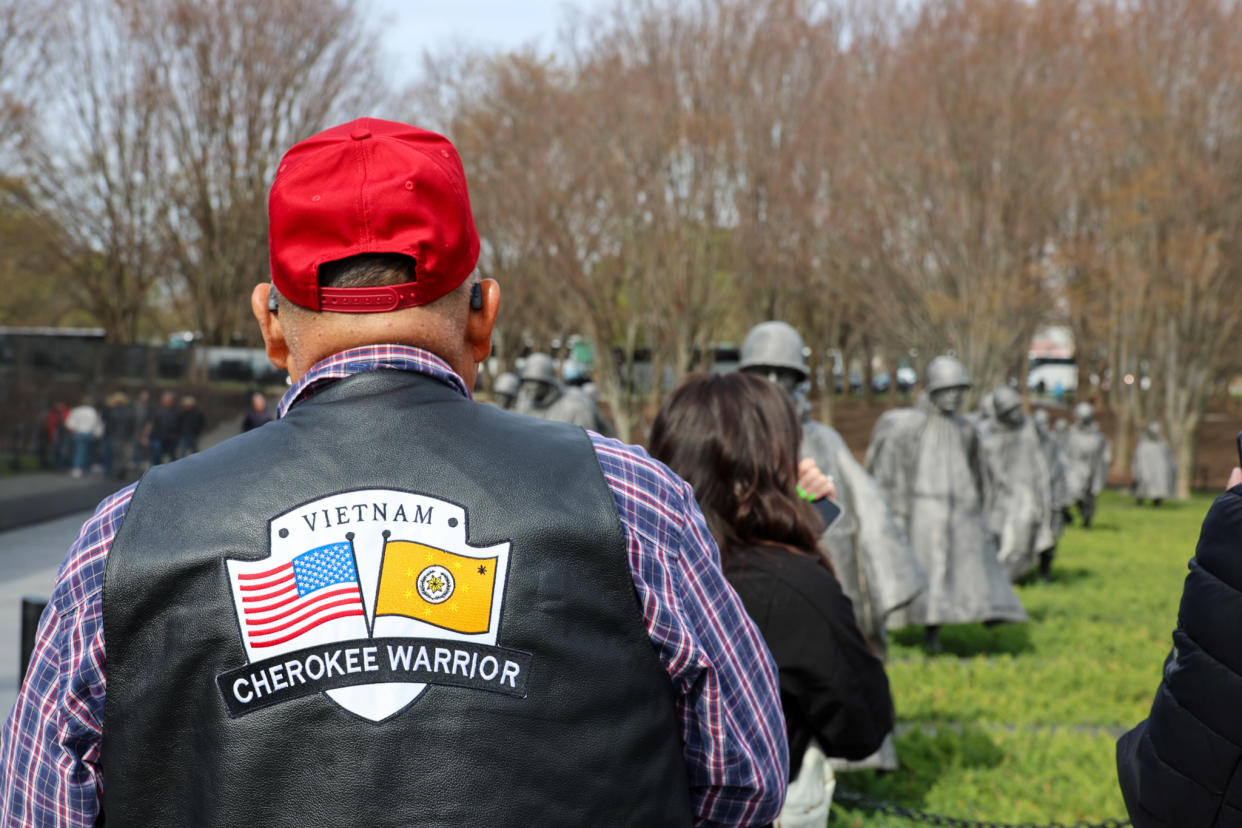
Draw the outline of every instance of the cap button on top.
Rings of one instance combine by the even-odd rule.
[[[363,126],[352,131],[350,134],[351,139],[358,141],[371,137],[371,131]]]

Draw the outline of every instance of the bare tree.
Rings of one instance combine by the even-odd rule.
[[[216,342],[224,342],[246,326],[245,287],[266,277],[265,196],[282,150],[356,107],[364,92],[383,100],[370,59],[371,42],[362,27],[353,0],[264,0],[260,2],[165,0],[75,0],[45,28],[49,44],[38,89],[41,101],[38,123],[19,147],[24,175],[48,230],[60,234],[63,259],[74,270],[73,289],[111,338],[132,341],[154,326],[150,309],[162,305]]]
[[[526,53],[490,57],[465,57],[454,54],[430,60],[422,105],[428,123],[446,131],[460,149],[470,185],[472,204],[482,243],[479,267],[481,274],[499,280],[502,290],[503,311],[494,334],[497,355],[506,370],[529,344],[540,347],[573,331],[577,301],[565,301],[565,285],[557,284],[551,265],[558,252],[543,230],[548,221],[543,211],[557,209],[563,195],[558,190],[560,169],[573,154],[569,128],[564,119],[573,116],[564,74],[551,64]]]
[[[14,145],[26,132],[28,122],[32,118],[38,102],[37,86],[32,82],[42,64],[47,45],[46,28],[54,13],[54,7],[46,0],[0,0],[0,128],[0,157],[10,164],[7,155],[14,149]]]
[[[1028,4],[1014,0],[949,2],[926,5],[883,62],[877,98],[860,125],[857,144],[869,167],[861,209],[872,214],[859,225],[874,242],[862,245],[866,258],[863,268],[879,277],[863,283],[872,287],[871,310],[887,329],[905,337],[900,345],[928,352],[955,350],[979,388],[991,387],[1006,378],[1050,305],[1044,287],[1045,257],[1057,214],[1051,184],[1056,163],[1054,138],[1062,131],[1067,78],[1054,70],[1072,28],[1059,20],[1039,19]]]
[[[130,11],[120,4],[98,0],[76,0],[51,23],[47,32],[56,58],[45,67],[40,92],[45,98],[39,125],[31,125],[31,136],[20,145],[24,174],[47,232],[58,234],[57,248],[74,277],[68,283],[78,301],[116,341],[136,341],[162,267],[156,219],[165,205],[163,187],[167,171],[155,137],[164,126],[163,112],[153,81],[157,68],[153,51],[130,37]]]
[[[1081,357],[1109,380],[1108,399],[1116,414],[1117,468],[1124,473],[1132,431],[1147,419],[1164,419],[1181,469],[1180,494],[1187,495],[1195,463],[1194,448],[1203,413],[1242,328],[1242,297],[1238,293],[1239,249],[1232,242],[1242,220],[1239,186],[1231,173],[1242,160],[1234,140],[1242,127],[1242,97],[1237,90],[1242,67],[1235,48],[1242,31],[1242,18],[1234,4],[1219,2],[1144,2],[1128,8],[1094,7],[1090,37],[1084,45],[1093,96],[1076,126],[1071,147],[1075,173],[1069,193],[1065,241],[1070,303]]]
[[[166,126],[162,141],[172,169],[167,180],[167,209],[159,213],[159,227],[174,270],[168,283],[185,318],[211,342],[224,343],[241,330],[248,330],[247,287],[266,277],[266,195],[282,153],[291,144],[358,111],[367,112],[385,97],[371,58],[375,50],[374,37],[363,28],[355,0],[159,0],[144,3],[135,36],[148,43],[156,58],[158,95]]]

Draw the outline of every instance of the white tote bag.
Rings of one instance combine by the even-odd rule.
[[[805,753],[798,777],[789,784],[785,804],[775,823],[776,828],[823,828],[827,825],[830,806],[835,788],[835,774],[827,759],[816,743],[812,740]]]

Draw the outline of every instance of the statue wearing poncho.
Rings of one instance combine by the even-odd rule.
[[[841,514],[821,536],[818,548],[831,562],[837,579],[853,607],[858,627],[877,655],[884,659],[887,650],[886,621],[890,614],[906,604],[926,587],[926,577],[902,528],[895,519],[879,486],[857,461],[836,429],[811,418],[803,387],[810,374],[800,333],[784,322],[770,321],[754,326],[742,343],[738,370],[759,375],[781,386],[799,405],[802,416],[801,457],[813,459],[820,470],[834,479]],[[899,764],[891,733],[878,752],[862,760],[829,759],[835,771],[869,768],[896,770]]]
[[[1063,533],[1066,524],[1065,512],[1070,504],[1061,442],[1049,428],[1049,416],[1046,409],[1035,410],[1032,418],[1049,471],[1052,512],[1051,526],[1053,537],[1053,547],[1040,551],[1040,577],[1046,581],[1051,580],[1051,564],[1054,558],[1056,545]]]
[[[1132,467],[1134,479],[1134,496],[1139,503],[1148,498],[1157,506],[1165,499],[1174,497],[1177,474],[1176,462],[1168,443],[1162,438],[1160,423],[1152,422],[1148,427],[1136,446]]]
[[[951,357],[937,357],[928,367],[927,398],[921,399],[918,407],[889,411],[876,423],[865,465],[885,492],[891,508],[904,528],[929,579],[928,590],[889,618],[889,628],[914,624],[928,626],[927,647],[938,650],[937,628],[941,625],[979,621],[1026,621],[1026,615],[997,556],[984,513],[984,471],[980,461],[978,436],[973,426],[957,412],[969,383],[961,363]]]
[[[1066,475],[1070,501],[1077,504],[1085,527],[1089,527],[1095,513],[1096,499],[1105,484],[1111,459],[1111,448],[1107,439],[1100,431],[1094,420],[1093,409],[1089,402],[1081,402],[1075,408],[1076,422],[1068,429],[1065,441]]]
[[[989,527],[997,546],[998,557],[1005,566],[1011,581],[1017,580],[1035,568],[1041,553],[1055,546],[1051,476],[1044,450],[1034,423],[1023,414],[1019,393],[1006,386],[998,389],[992,395],[995,415],[982,439],[982,447],[988,478],[987,508]]]

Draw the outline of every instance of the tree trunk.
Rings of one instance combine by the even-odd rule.
[[[871,402],[873,398],[873,349],[869,338],[864,337],[862,345],[863,357],[862,390],[862,396],[866,401]]]
[[[1196,471],[1195,465],[1196,459],[1195,445],[1199,422],[1198,414],[1191,414],[1180,420],[1170,417],[1169,430],[1169,443],[1178,467],[1176,487],[1176,498],[1187,499],[1190,495],[1191,487]],[[1219,481],[1223,486],[1223,481]]]

